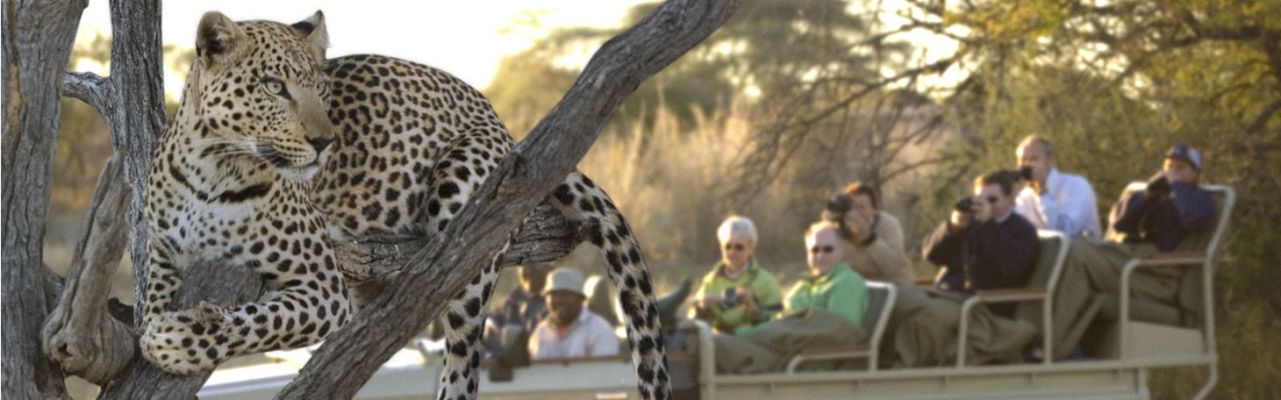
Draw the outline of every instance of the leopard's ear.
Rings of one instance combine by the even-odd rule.
[[[327,29],[325,25],[325,19],[322,11],[318,10],[311,16],[299,22],[292,24],[291,27],[310,42],[314,47],[319,58],[323,60],[325,57],[325,50],[329,45],[328,40]]]
[[[231,61],[248,40],[247,34],[233,21],[221,13],[217,12],[207,12],[201,19],[198,27],[196,49],[197,55],[206,66],[216,66]]]

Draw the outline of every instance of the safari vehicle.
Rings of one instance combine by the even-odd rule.
[[[1048,399],[1149,399],[1147,381],[1150,371],[1160,368],[1198,366],[1207,368],[1207,378],[1195,398],[1205,398],[1217,382],[1218,374],[1211,282],[1216,269],[1235,196],[1231,187],[1208,185],[1218,208],[1214,228],[1189,239],[1204,243],[1204,252],[1166,254],[1132,261],[1123,268],[1121,290],[1127,292],[1131,274],[1141,268],[1183,268],[1201,282],[1201,309],[1192,312],[1200,317],[1189,326],[1171,306],[1141,302],[1118,294],[1105,318],[1114,319],[1116,337],[1107,346],[1114,346],[1116,358],[1067,361],[1046,360],[1028,363],[995,365],[967,365],[962,351],[953,366],[888,370],[879,366],[878,353],[898,291],[893,285],[870,282],[872,300],[864,325],[870,340],[840,348],[810,349],[795,357],[785,371],[770,374],[730,375],[716,373],[712,332],[703,322],[683,321],[668,356],[676,398],[751,400],[756,399]],[[482,371],[481,398],[494,399],[638,399],[633,369],[627,356],[544,361],[515,369],[511,380],[498,382]],[[383,400],[433,397],[442,361],[428,352],[405,350],[388,362],[362,389],[356,398]],[[1054,292],[1066,255],[1070,240],[1056,233],[1041,232],[1041,256],[1029,288],[977,293],[962,306],[963,315],[980,303],[1013,302],[1038,302],[1043,311],[1036,322],[1048,333]],[[267,399],[291,380],[299,365],[271,376],[264,370],[220,370],[198,395],[203,399]],[[866,369],[813,372],[797,371],[805,362],[832,359],[866,359]],[[958,331],[960,348],[964,348],[967,326],[964,317]],[[1040,337],[1044,354],[1051,354],[1049,334]],[[1144,183],[1133,183],[1126,191],[1144,190]],[[237,375],[257,376],[251,379],[235,379]]]

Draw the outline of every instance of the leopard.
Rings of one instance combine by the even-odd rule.
[[[332,58],[325,67],[330,81],[329,116],[339,132],[328,161],[317,174],[312,200],[329,219],[330,235],[336,242],[371,236],[441,235],[516,143],[487,98],[478,90],[449,72],[407,60],[372,53]],[[641,399],[671,399],[664,344],[650,276],[637,239],[620,210],[603,189],[580,171],[573,171],[556,186],[547,200],[566,219],[590,228],[586,239],[600,249],[627,321],[626,326]],[[477,368],[480,361],[478,346],[489,301],[500,269],[496,259],[458,297],[451,300],[444,313],[445,365],[440,378],[438,399],[472,399],[478,390]]]
[[[322,12],[292,25],[266,21],[235,22],[213,11],[202,18],[197,31],[196,56],[184,87],[182,103],[159,140],[148,182],[146,205],[149,263],[144,302],[144,332],[139,342],[146,360],[173,374],[205,371],[234,355],[311,345],[342,325],[353,312],[354,303],[335,258],[333,243],[381,234],[430,236],[441,234],[516,142],[488,101],[477,89],[443,70],[384,55],[353,55],[324,60],[328,40]],[[604,190],[577,170],[566,177],[547,199],[565,218],[591,228],[587,239],[602,251],[627,321],[627,330],[641,398],[664,399],[672,397],[653,286],[637,240],[622,213]],[[446,346],[439,399],[474,399],[478,388],[479,340],[488,303],[500,270],[497,257],[443,312]],[[231,308],[204,303],[182,310],[173,310],[185,267],[209,258],[250,267],[261,276],[269,290],[258,301]]]
[[[139,346],[144,359],[168,373],[187,374],[209,370],[232,356],[312,345],[345,323],[353,311],[321,211],[310,202],[312,178],[337,135],[327,111],[328,80],[323,70],[328,39],[321,12],[293,25],[267,21],[234,21],[218,12],[204,14],[197,27],[196,51],[179,106],[158,139],[145,192],[148,260]],[[253,302],[228,307],[205,302],[179,310],[175,301],[189,268],[204,260],[247,267],[262,279],[265,293]]]

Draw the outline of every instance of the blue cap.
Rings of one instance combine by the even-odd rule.
[[[1165,155],[1165,158],[1170,158],[1182,160],[1189,163],[1193,168],[1199,171],[1202,166],[1202,161],[1199,152],[1194,148],[1182,143],[1178,143],[1170,148]]]

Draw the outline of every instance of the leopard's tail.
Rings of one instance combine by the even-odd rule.
[[[628,336],[638,380],[639,392],[642,399],[671,399],[671,391],[660,320],[651,280],[638,243],[626,220],[606,193],[583,174],[574,171],[554,190],[552,203],[570,220],[598,227],[590,232],[590,241],[600,249],[608,265],[607,273],[614,285],[626,318]]]

